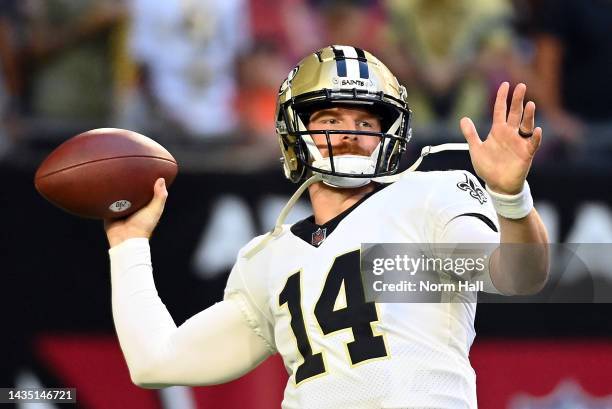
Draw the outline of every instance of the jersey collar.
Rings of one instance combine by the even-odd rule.
[[[298,222],[291,226],[290,231],[297,237],[314,247],[319,247],[325,240],[334,231],[341,221],[345,218],[355,209],[370,197],[381,190],[388,185],[386,184],[376,184],[375,189],[371,192],[368,193],[353,205],[327,222],[321,225],[316,224],[314,220],[314,214]]]

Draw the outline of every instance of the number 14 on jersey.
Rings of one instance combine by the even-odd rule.
[[[318,322],[322,335],[326,336],[338,331],[347,329],[352,331],[354,340],[346,344],[351,366],[371,359],[382,358],[388,355],[383,335],[374,335],[371,324],[379,320],[375,303],[365,301],[364,290],[359,269],[360,265],[359,249],[337,257],[334,262],[327,276],[323,289],[314,309],[314,318]],[[302,292],[300,276],[302,272],[298,271],[289,277],[279,297],[279,307],[287,305],[291,318],[291,328],[296,339],[299,352],[303,359],[296,372],[295,377],[296,384],[316,376],[323,374],[327,371],[323,357],[324,352],[313,353],[310,338],[305,325],[303,307],[309,307],[301,305],[301,296]],[[334,309],[335,304],[344,283],[346,306],[340,309]]]

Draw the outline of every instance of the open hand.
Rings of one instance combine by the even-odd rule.
[[[513,195],[519,193],[522,189],[531,165],[533,158],[542,141],[542,129],[535,126],[535,103],[530,101],[522,108],[527,85],[520,83],[515,87],[509,112],[507,115],[507,98],[509,90],[509,82],[503,82],[498,90],[493,112],[493,125],[484,143],[480,138],[471,119],[465,117],[461,119],[460,124],[461,130],[469,145],[469,150],[472,163],[477,175],[484,180],[490,189],[497,193]]]

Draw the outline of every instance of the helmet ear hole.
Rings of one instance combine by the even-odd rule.
[[[283,157],[281,159],[285,175],[288,179],[295,183],[299,182],[302,178],[304,174],[305,168],[301,159],[299,158],[300,154],[300,149],[297,145],[297,143],[292,143],[285,137],[281,137],[280,140]]]
[[[390,169],[394,169],[398,167],[400,159],[401,153],[401,149],[395,149],[397,150],[391,152],[387,160],[387,167]]]
[[[282,145],[282,149],[284,150],[288,150],[289,148],[289,146],[287,142],[285,137],[281,137],[283,138],[280,138]]]

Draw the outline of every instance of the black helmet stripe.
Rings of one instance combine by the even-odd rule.
[[[336,64],[337,71],[337,75],[340,77],[346,77],[347,75],[346,58],[344,54],[343,50],[337,49],[334,47],[332,47],[334,53]]]
[[[360,78],[364,79],[368,79],[369,77],[369,71],[367,61],[367,59],[363,50],[359,48],[355,47],[354,47],[356,51],[358,57],[359,65]]]
[[[358,69],[360,79],[369,79],[369,70],[367,60],[365,53],[362,49],[354,47],[344,47],[340,48],[332,47],[336,63],[337,73],[339,77],[348,77],[351,70],[351,75],[357,75],[357,69]],[[348,64],[352,64],[349,70]],[[344,51],[348,52],[348,56]]]

